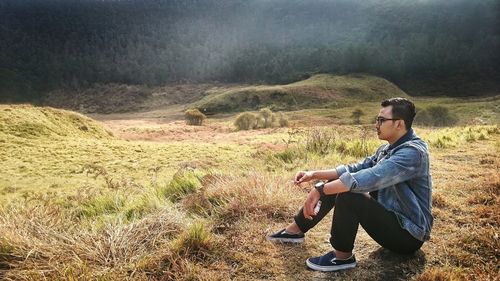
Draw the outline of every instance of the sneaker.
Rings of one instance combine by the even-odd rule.
[[[268,241],[273,241],[285,243],[303,243],[304,241],[304,233],[294,234],[287,233],[285,229],[281,230],[266,237]]]
[[[356,260],[353,254],[349,259],[343,260],[337,259],[334,251],[332,251],[320,257],[313,257],[306,260],[306,265],[310,268],[317,271],[335,271],[353,268],[356,266]]]

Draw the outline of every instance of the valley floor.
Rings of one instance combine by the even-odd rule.
[[[269,243],[264,237],[288,224],[303,202],[309,187],[292,185],[290,181],[297,170],[326,168],[355,161],[380,145],[371,127],[328,124],[329,117],[315,115],[305,121],[299,117],[304,113],[295,113],[291,128],[276,128],[234,132],[231,116],[210,121],[202,127],[186,126],[183,122],[153,118],[101,118],[101,122],[115,137],[103,139],[76,137],[39,137],[26,138],[4,134],[0,135],[0,151],[4,167],[0,173],[0,268],[0,279],[11,280],[126,280],[461,280],[498,280],[500,249],[499,227],[500,223],[500,135],[498,125],[415,129],[430,145],[433,182],[433,213],[435,221],[431,239],[413,256],[399,256],[381,248],[360,228],[355,249],[358,265],[355,269],[337,273],[318,273],[306,269],[305,259],[329,251],[329,217],[308,233],[304,244],[296,246]],[[326,150],[315,151],[308,144],[325,145]]]

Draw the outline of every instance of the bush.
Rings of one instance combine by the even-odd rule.
[[[438,127],[447,126],[452,126],[458,122],[458,118],[449,111],[448,108],[441,106],[431,106],[427,108],[419,111],[418,111],[415,119],[415,123],[422,125],[429,126],[434,126]]]
[[[194,125],[201,126],[203,122],[206,117],[204,114],[197,109],[189,109],[185,112],[185,116],[186,124],[189,125]]]
[[[272,157],[286,163],[290,164],[294,162],[297,157],[298,159],[300,153],[298,153],[298,151],[289,148],[281,152],[277,152],[273,154],[272,153]]]
[[[307,136],[305,143],[305,150],[309,152],[321,155],[325,155],[331,152],[333,147],[335,146],[335,141],[336,139],[334,134],[330,132],[316,129],[310,132]]]
[[[247,112],[246,112],[239,114],[234,123],[234,124],[238,130],[248,130],[255,129],[257,126],[257,118],[254,114]]]
[[[361,120],[360,119],[362,115],[363,117],[364,113],[361,109],[356,109],[352,112],[351,117],[353,119],[353,123],[356,124],[361,124]]]
[[[289,122],[287,117],[286,116],[286,115],[281,112],[279,112],[277,117],[279,127],[287,127],[289,126]]]
[[[275,120],[275,116],[272,111],[268,108],[262,108],[259,113],[261,118],[259,120],[262,122],[259,127],[266,128],[272,127],[273,124]]]
[[[287,127],[289,124],[287,117],[282,113],[274,113],[268,108],[264,108],[260,110],[258,115],[248,112],[241,113],[236,119],[234,124],[238,130],[247,130],[259,128],[282,127]]]

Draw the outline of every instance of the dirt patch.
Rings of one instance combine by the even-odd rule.
[[[175,141],[189,142],[222,143],[248,144],[253,142],[256,137],[266,135],[273,134],[285,129],[274,128],[246,131],[235,131],[232,123],[226,122],[208,122],[202,126],[189,126],[182,120],[164,121],[157,119],[131,119],[129,120],[101,120],[105,127],[114,133],[114,135],[127,140],[138,140],[162,142]]]

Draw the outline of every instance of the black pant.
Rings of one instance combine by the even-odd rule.
[[[335,206],[332,223],[330,243],[337,250],[345,252],[351,252],[354,247],[354,242],[357,232],[360,223],[367,233],[379,244],[383,247],[392,251],[403,254],[410,254],[415,252],[422,246],[423,242],[415,238],[407,231],[401,227],[395,213],[389,211],[375,200],[377,194],[373,193],[369,195],[347,192],[342,194],[321,197],[322,204],[318,214],[310,220],[304,217],[302,208],[295,217],[295,221],[302,232],[306,232],[317,224]]]

